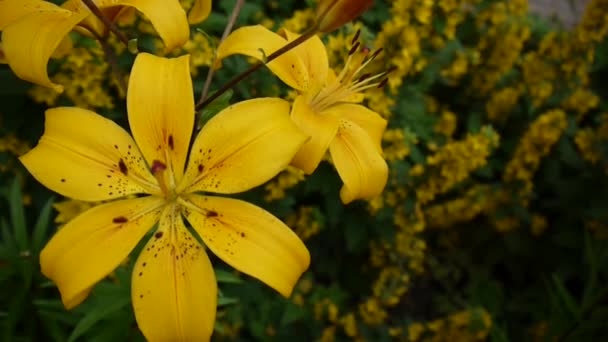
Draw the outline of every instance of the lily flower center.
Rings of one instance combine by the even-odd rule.
[[[177,194],[175,190],[175,179],[172,170],[168,168],[166,164],[158,160],[154,160],[151,168],[151,172],[156,179],[162,192],[164,196],[168,201],[172,201],[177,198]]]
[[[319,112],[339,102],[349,102],[348,99],[357,94],[367,89],[376,87],[381,89],[387,82],[387,76],[394,70],[393,68],[376,74],[367,73],[363,73],[364,69],[382,52],[382,48],[377,49],[372,53],[368,47],[362,46],[359,40],[360,29],[352,39],[350,48],[347,59],[342,70],[335,80],[320,90],[317,94],[313,96],[310,102],[310,106],[314,111]]]

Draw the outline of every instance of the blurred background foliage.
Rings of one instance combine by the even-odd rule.
[[[344,206],[339,201],[340,180],[327,161],[310,178],[291,168],[245,197],[276,214],[298,233],[310,250],[313,262],[288,300],[257,281],[238,274],[214,259],[221,292],[215,340],[237,341],[598,341],[608,336],[608,186],[608,89],[603,79],[608,76],[608,0],[591,0],[578,24],[572,28],[529,14],[527,0],[379,0],[360,20],[324,37],[332,66],[339,71],[349,50],[351,37],[360,28],[366,46],[385,49],[371,68],[394,68],[386,88],[366,92],[366,104],[390,121],[384,137],[384,152],[391,168],[389,182],[381,197]],[[4,341],[141,341],[130,303],[131,258],[97,286],[86,303],[69,312],[62,307],[56,287],[39,273],[38,254],[50,236],[64,223],[92,205],[54,195],[31,178],[16,159],[34,145],[42,132],[44,109],[69,104],[91,109],[127,126],[123,82],[135,57],[114,41],[120,75],[112,73],[97,42],[74,34],[48,66],[53,79],[66,87],[62,94],[18,80],[5,64],[0,67],[0,331]],[[246,1],[236,26],[255,24],[301,32],[312,24],[314,1]],[[191,40],[176,55],[190,52],[195,87],[198,95],[234,0],[214,1],[212,17],[192,30]],[[207,108],[203,120],[231,102],[259,96],[294,96],[274,77],[264,69]],[[137,36],[141,50],[161,52],[151,24],[134,14],[121,18],[120,27],[131,36]],[[249,65],[247,58],[233,57],[215,74],[213,90]]]

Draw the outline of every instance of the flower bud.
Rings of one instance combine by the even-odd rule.
[[[345,24],[355,19],[365,11],[373,4],[373,0],[320,0],[316,13],[318,28],[320,32],[328,33],[333,31]]]

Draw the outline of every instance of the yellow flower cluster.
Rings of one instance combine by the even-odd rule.
[[[484,32],[476,48],[480,55],[480,63],[473,73],[472,88],[473,94],[486,96],[490,93],[507,72],[511,70],[520,57],[524,45],[530,36],[530,30],[524,19],[527,14],[527,0],[496,2],[479,12],[476,17],[476,23],[478,30]]]
[[[322,228],[321,224],[315,217],[315,208],[308,206],[299,206],[297,211],[298,212],[286,218],[286,224],[293,229],[296,233],[303,241],[307,241],[309,239],[313,236],[318,234]]]
[[[493,93],[487,102],[486,105],[487,116],[490,121],[495,122],[499,122],[504,121],[509,114],[516,106],[521,94],[521,90],[515,87],[506,87]]]
[[[269,202],[280,199],[284,198],[287,190],[293,187],[305,179],[305,173],[301,170],[291,166],[288,167],[276,177],[265,185],[266,194],[264,197],[265,201]]]
[[[477,184],[468,189],[461,197],[430,206],[424,210],[427,227],[432,228],[449,228],[459,223],[467,222],[473,219],[483,213],[487,213],[496,206],[494,197],[489,186],[480,184]]]
[[[407,341],[411,342],[422,341],[430,342],[451,341],[485,341],[489,335],[492,325],[492,319],[488,312],[481,308],[476,308],[459,312],[452,314],[445,318],[436,320],[426,323],[414,323],[409,325],[407,329]]]
[[[0,138],[0,153],[9,153],[15,156],[20,156],[24,154],[29,151],[31,147],[27,142],[23,141],[18,138],[13,134],[9,134]],[[9,159],[8,161],[0,164],[0,172],[6,172],[14,168],[14,162]]]
[[[579,129],[576,134],[574,140],[583,158],[595,165],[601,158],[599,147],[600,143],[608,141],[608,113],[605,113],[600,116],[600,125],[596,128],[587,127]]]
[[[385,48],[384,52],[385,64],[389,65],[395,68],[388,82],[388,86],[392,94],[396,94],[398,88],[403,84],[403,80],[407,75],[421,70],[425,63],[421,58],[422,48],[422,42],[431,36],[432,30],[431,19],[434,0],[413,1],[409,0],[396,0],[392,2],[390,19],[383,24],[382,29],[378,34],[374,46]],[[399,48],[406,45],[407,49]]]
[[[469,134],[464,140],[451,142],[443,146],[434,154],[427,157],[427,173],[430,177],[416,189],[417,198],[419,203],[423,205],[433,200],[438,195],[447,192],[460,182],[466,179],[472,172],[485,165],[491,152],[498,144],[498,135],[490,128],[486,126],[480,134]]]
[[[387,129],[384,133],[383,137],[383,141],[385,144],[383,150],[385,159],[388,161],[402,160],[410,154],[410,149],[408,143],[415,137],[410,137],[405,133],[403,129]]]
[[[505,182],[510,182],[519,181],[523,183],[523,187],[520,194],[525,195],[531,193],[533,185],[532,179],[540,163],[541,159],[550,153],[552,147],[559,139],[566,128],[567,124],[566,115],[564,111],[558,109],[547,112],[538,117],[529,127],[520,140],[511,160],[507,164],[503,177]]]
[[[109,65],[105,62],[103,50],[97,45],[89,47],[77,47],[72,49],[61,64],[59,71],[54,75],[55,82],[65,85],[63,94],[75,105],[82,108],[91,109],[101,108],[112,109],[114,106],[111,84],[117,89],[116,84],[115,77],[111,74]],[[30,91],[30,95],[35,102],[44,103],[48,106],[56,106],[61,94],[47,87],[36,85]],[[120,44],[114,43],[115,48]]]

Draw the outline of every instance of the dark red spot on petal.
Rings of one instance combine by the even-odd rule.
[[[61,181],[62,183],[66,181],[66,179],[62,178]]]
[[[206,215],[208,218],[213,217],[217,217],[218,215],[219,214],[215,211],[210,210],[210,211],[207,212]]]
[[[158,239],[162,237],[163,236],[163,232],[156,232],[154,236]]]
[[[205,167],[201,164],[199,164],[198,167],[198,172],[201,173],[203,172],[204,168]]]
[[[171,135],[169,135],[168,140],[168,144],[171,150],[175,149],[174,148],[174,143],[173,136]]]
[[[128,173],[128,169],[125,163],[122,159],[120,159],[118,165],[121,172],[122,173],[125,175],[129,174]]]
[[[241,231],[240,236],[244,238],[246,235],[243,231],[242,233]]]
[[[128,219],[127,218],[123,216],[121,216],[113,218],[113,223],[124,223],[128,222]]]

